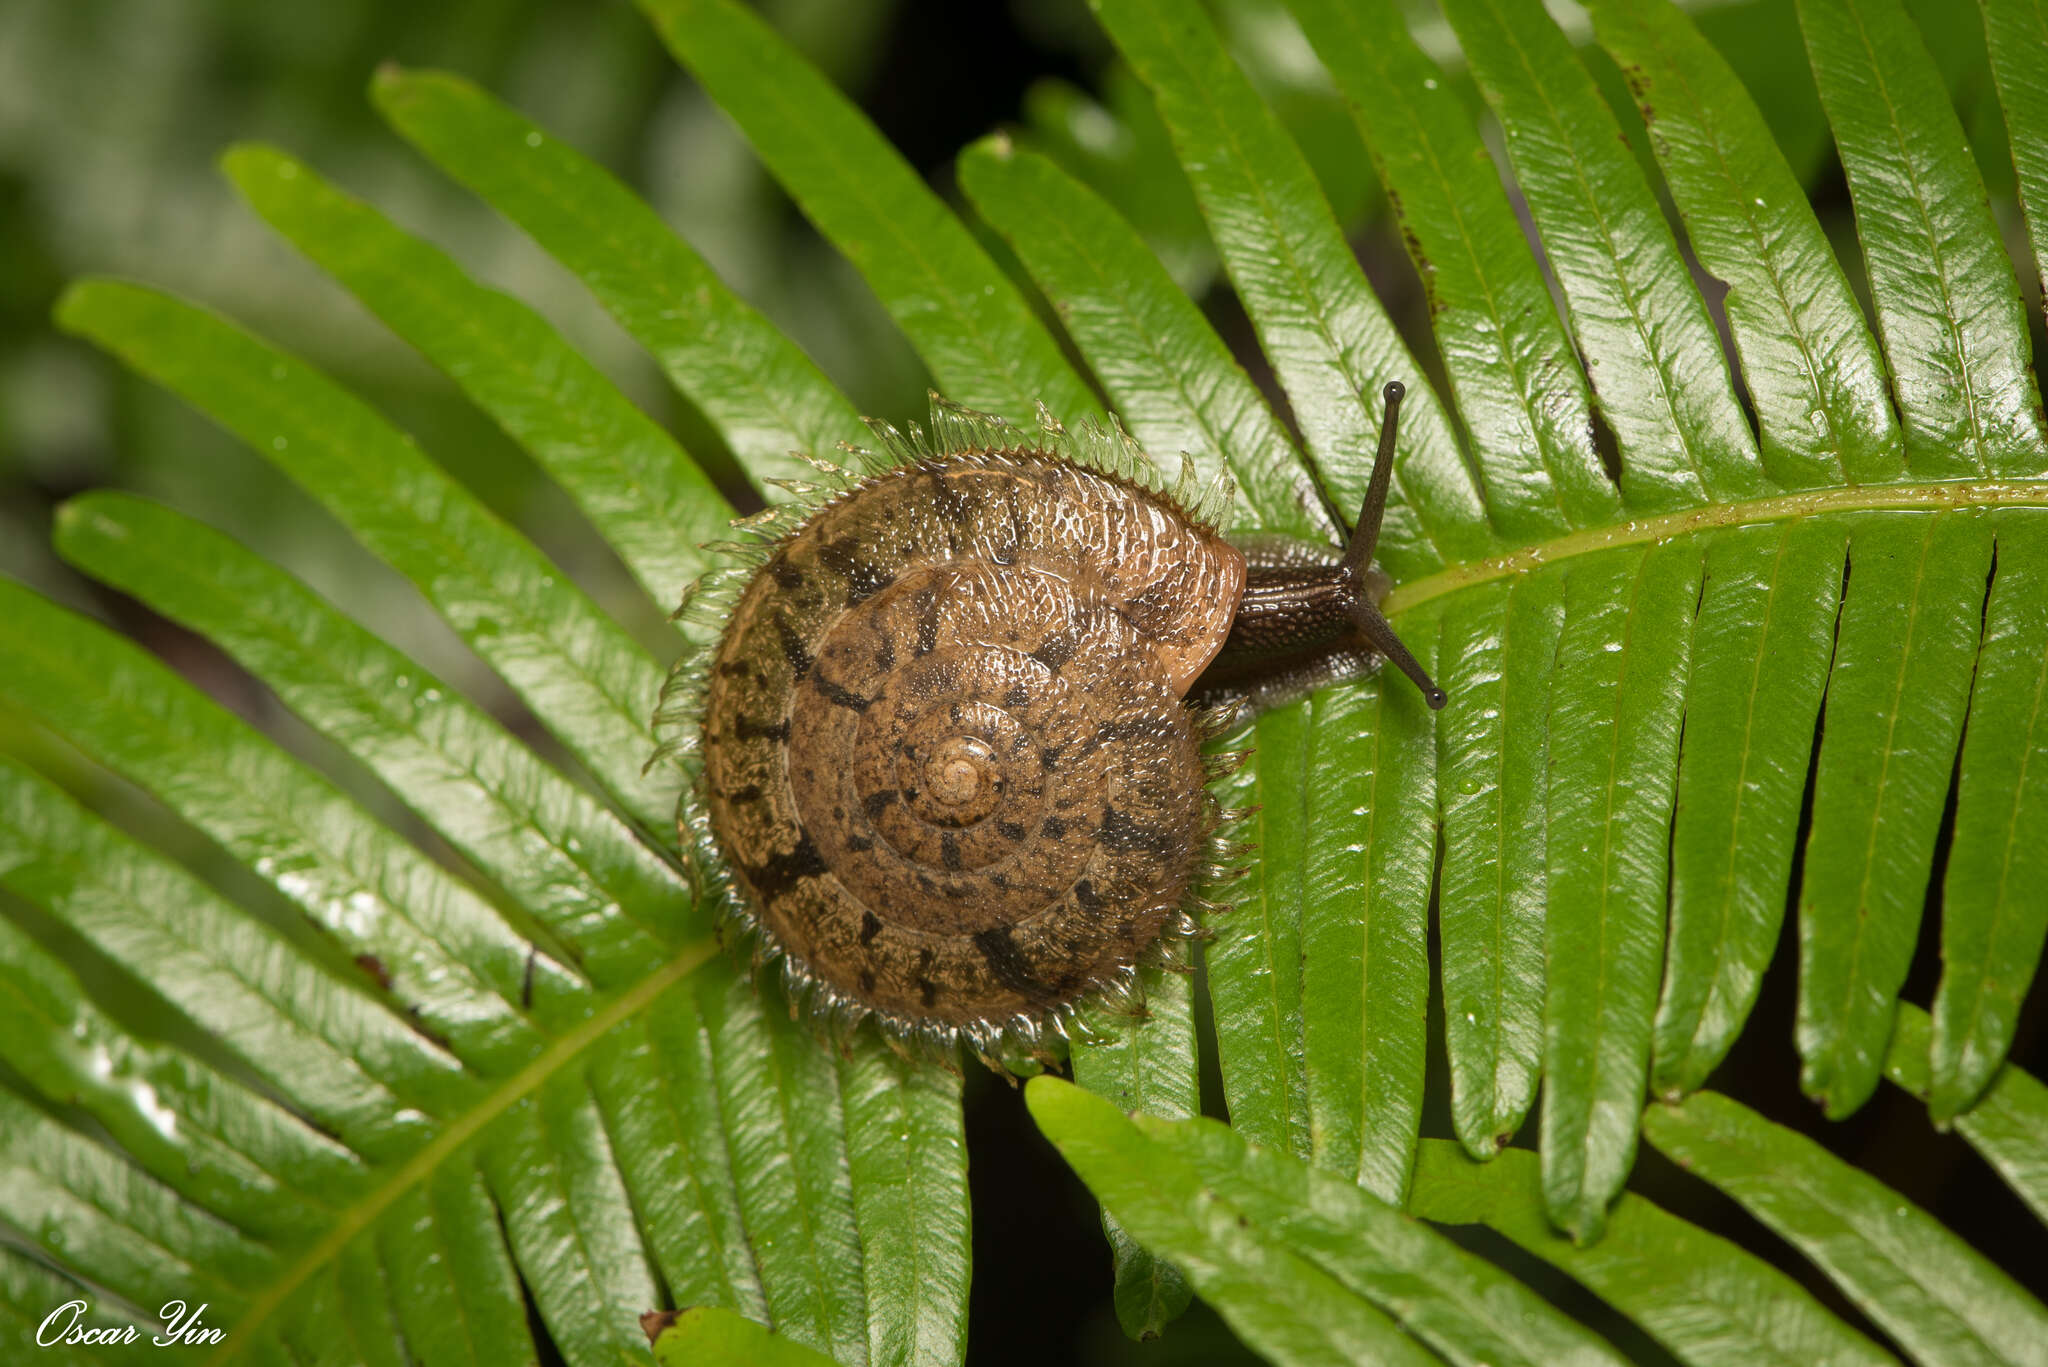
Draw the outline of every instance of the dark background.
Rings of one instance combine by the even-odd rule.
[[[521,453],[346,297],[259,228],[213,171],[213,157],[235,139],[278,141],[548,313],[634,396],[715,463],[718,444],[570,278],[381,129],[362,92],[379,61],[451,68],[481,81],[635,184],[749,296],[809,348],[866,411],[901,418],[921,408],[925,378],[865,289],[817,240],[623,0],[467,0],[427,7],[396,0],[12,0],[0,6],[0,568],[126,628],[304,754],[321,746],[213,649],[65,570],[46,551],[52,510],[69,495],[103,483],[145,491],[241,535],[521,726],[519,708],[433,620],[280,477],[187,411],[49,328],[48,313],[66,279],[85,271],[133,275],[201,299],[301,352],[368,396],[609,602],[633,597],[609,556]],[[1168,168],[1146,144],[1142,111],[1079,0],[785,0],[763,8],[861,102],[889,138],[944,191],[955,151],[991,128],[1011,124],[1100,186],[1138,186],[1127,209],[1259,376],[1250,337]],[[1154,1344],[1127,1343],[1109,1308],[1110,1264],[1092,1201],[1030,1124],[1014,1088],[977,1069],[967,1079],[975,1248],[971,1362],[1226,1362],[1252,1359],[1201,1305]],[[1850,1122],[1829,1125],[1799,1093],[1791,1039],[1796,948],[1791,921],[1751,1026],[1713,1085],[1819,1140],[1934,1213],[2039,1295],[2048,1295],[2048,1235],[1958,1138],[1933,1131],[1921,1106],[1889,1086]],[[1435,365],[1418,286],[1340,105],[1295,55],[1267,2],[1218,5],[1241,57],[1308,149],[1375,282],[1427,367]],[[1713,10],[1701,21],[1751,84],[1860,287],[1848,202],[1786,3]],[[2018,237],[2010,176],[1973,12],[1929,3],[1915,6],[1973,137],[2002,222]],[[1727,1201],[1645,1149],[1632,1187],[1776,1261],[1852,1321],[1861,1317],[1795,1256]],[[1482,1231],[1459,1235],[1524,1274],[1641,1361],[1663,1360],[1655,1346],[1569,1283]],[[1908,999],[1928,1003],[1938,972],[1938,869]],[[0,745],[65,768],[40,737],[0,714]],[[2014,1056],[2036,1073],[2044,1066],[2038,991]],[[1440,1067],[1425,1110],[1425,1134],[1451,1135]],[[1604,58],[1588,57],[1640,147],[1640,131]],[[106,808],[125,802],[79,773],[69,780]],[[1211,1049],[1204,1102],[1222,1114]],[[2020,270],[2040,330],[2037,276]]]

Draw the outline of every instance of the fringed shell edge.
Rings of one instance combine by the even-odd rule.
[[[1084,986],[1070,1001],[1044,1012],[958,1024],[903,1016],[870,1007],[823,980],[768,935],[715,843],[705,796],[700,733],[712,656],[743,591],[780,545],[821,512],[890,470],[974,455],[1033,449],[1129,482],[1173,504],[1183,515],[1211,531],[1219,526],[1237,491],[1227,470],[1204,484],[1185,454],[1175,477],[1169,479],[1112,415],[1106,427],[1091,420],[1070,431],[1040,404],[1035,432],[933,395],[929,427],[868,420],[880,450],[841,444],[853,467],[796,452],[819,473],[818,481],[770,480],[791,498],[731,523],[737,537],[702,547],[727,559],[687,586],[670,620],[681,627],[687,644],[665,677],[652,721],[657,744],[645,767],[670,766],[682,777],[676,816],[684,868],[699,903],[711,902],[726,948],[747,964],[755,980],[777,964],[792,1018],[808,1020],[834,1047],[849,1051],[863,1022],[873,1019],[884,1042],[900,1054],[956,1070],[961,1046],[997,1073],[1012,1075],[1057,1065],[1062,1050],[1107,1040],[1083,1016],[1094,1011],[1141,1021],[1145,1008],[1141,968],[1191,973],[1190,945],[1212,935],[1204,923],[1225,914],[1251,848],[1231,833],[1249,811],[1222,807],[1213,786],[1247,762],[1250,749],[1212,751],[1203,756],[1210,822],[1207,856],[1182,904],[1139,958]],[[1197,709],[1204,745],[1238,728],[1236,707]]]

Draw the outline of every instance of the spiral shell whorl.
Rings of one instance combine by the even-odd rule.
[[[754,576],[700,615],[726,617],[717,647],[679,667],[663,717],[702,722],[667,742],[696,776],[679,815],[685,837],[816,1013],[847,1023],[873,1013],[894,1036],[945,1045],[962,1038],[986,1058],[1005,1044],[1032,1046],[1086,997],[1123,991],[1137,962],[1195,928],[1187,913],[1214,861],[1215,808],[1201,746],[1211,727],[1180,698],[1226,635],[1244,571],[1241,555],[1171,499],[1130,478],[1047,453],[991,420],[940,409],[934,442],[980,441],[938,453],[883,430],[899,460],[842,491],[791,531],[787,512],[761,530],[774,539]]]

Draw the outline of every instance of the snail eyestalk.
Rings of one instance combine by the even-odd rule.
[[[1372,473],[1360,515],[1340,566],[1344,581],[1355,590],[1347,606],[1348,614],[1367,640],[1415,683],[1432,710],[1441,710],[1448,698],[1409,651],[1365,591],[1365,574],[1371,563],[1381,527],[1392,470],[1399,409],[1406,388],[1398,381],[1390,381],[1383,390],[1385,409]]]
[[[1447,703],[1447,694],[1437,686],[1399,638],[1385,618],[1368,600],[1361,596],[1352,602],[1349,609],[1352,619],[1369,642],[1415,683],[1431,710],[1440,710]]]
[[[1385,405],[1374,465],[1363,505],[1340,565],[1348,576],[1362,577],[1372,560],[1383,518],[1387,493],[1390,485],[1400,404],[1405,395],[1405,387],[1398,381],[1389,381],[1382,391]]]

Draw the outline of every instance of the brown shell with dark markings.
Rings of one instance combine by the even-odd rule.
[[[720,619],[723,633],[682,691],[702,697],[665,715],[697,719],[694,784],[680,814],[685,841],[706,845],[733,907],[816,1011],[848,1025],[873,1014],[893,1038],[947,1046],[962,1038],[986,1059],[1031,1047],[1093,993],[1122,990],[1155,944],[1195,929],[1186,911],[1211,863],[1217,812],[1201,747],[1212,726],[1182,698],[1226,639],[1246,575],[1244,556],[1177,498],[1148,486],[1125,443],[1097,436],[1098,469],[1074,460],[1076,442],[1047,424],[1063,451],[1042,450],[995,421],[944,409],[933,418],[940,449],[886,434],[899,460],[851,484],[792,528],[771,527],[765,556],[733,600],[698,615]]]

